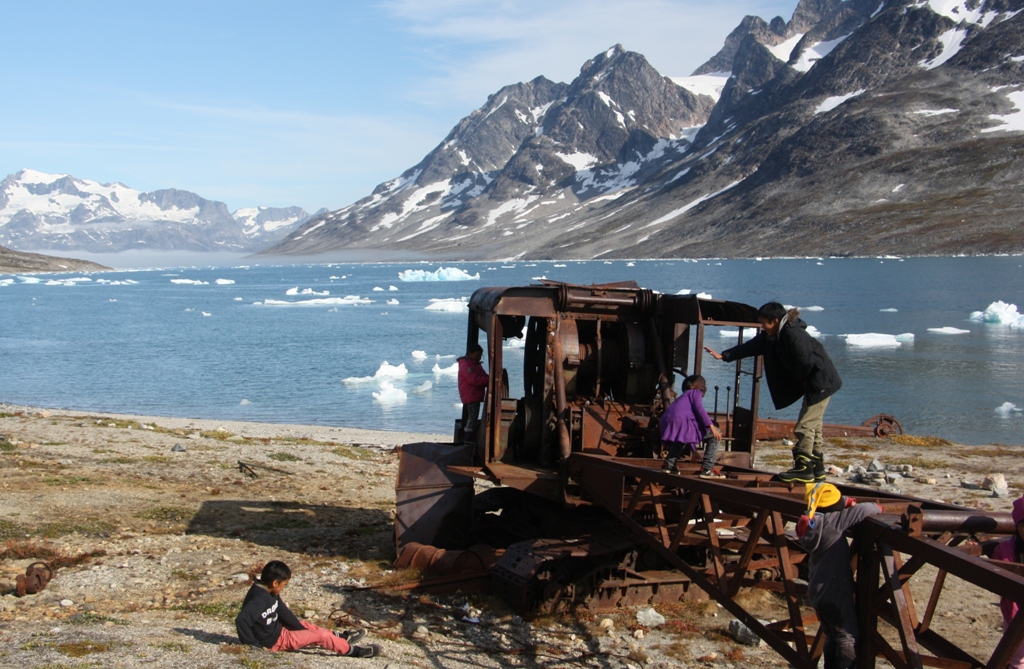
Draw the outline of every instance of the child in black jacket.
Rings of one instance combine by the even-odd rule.
[[[276,560],[268,563],[263,569],[258,581],[252,585],[243,602],[241,610],[235,621],[239,639],[243,644],[265,648],[274,651],[296,650],[311,645],[317,645],[350,657],[372,657],[380,654],[380,648],[375,644],[364,646],[351,645],[365,635],[365,630],[355,630],[335,633],[298,619],[282,601],[280,595],[291,579],[291,571],[285,563]]]

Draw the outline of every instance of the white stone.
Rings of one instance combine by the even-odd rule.
[[[74,605],[73,601],[69,599],[62,599],[60,602],[60,606],[65,607],[65,608],[70,607]]]
[[[638,623],[646,627],[653,628],[657,627],[665,623],[666,621],[665,617],[652,608],[647,608],[637,610],[636,618]]]

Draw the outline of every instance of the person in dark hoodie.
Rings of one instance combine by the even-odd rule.
[[[856,499],[844,497],[836,487],[829,483],[820,482],[806,485],[805,498],[807,509],[798,521],[796,530],[799,542],[809,555],[808,574],[808,597],[817,614],[825,636],[824,669],[850,669],[856,658],[856,645],[859,634],[850,548],[844,533],[864,519],[882,512],[881,507],[873,503],[857,504]]]
[[[791,405],[799,399],[803,400],[794,431],[797,441],[793,449],[794,468],[778,475],[781,481],[808,483],[825,479],[822,427],[824,414],[830,399],[842,386],[841,378],[822,345],[806,332],[807,324],[800,320],[797,308],[788,310],[779,302],[770,302],[760,307],[757,314],[762,329],[750,340],[719,354],[709,347],[704,348],[712,357],[729,362],[762,354],[768,387],[776,409],[782,409]]]
[[[291,572],[286,563],[274,560],[265,565],[258,580],[251,587],[243,601],[240,613],[235,620],[238,637],[242,644],[265,648],[275,652],[295,650],[311,645],[316,645],[350,657],[373,657],[380,654],[380,647],[375,644],[360,646],[352,645],[365,635],[365,630],[334,632],[299,619],[283,602],[280,595],[291,579]]]

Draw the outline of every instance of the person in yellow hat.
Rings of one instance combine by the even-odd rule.
[[[881,513],[881,507],[873,503],[858,504],[854,498],[844,497],[835,485],[821,482],[807,485],[805,493],[806,511],[797,522],[797,534],[801,545],[809,555],[808,578],[808,595],[825,635],[824,660],[825,669],[850,669],[856,658],[856,645],[859,633],[854,597],[855,593],[853,574],[850,567],[851,552],[844,532],[868,517]]]

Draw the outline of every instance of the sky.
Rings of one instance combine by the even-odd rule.
[[[28,168],[103,182],[120,182],[142,191],[178,187],[227,204],[229,208],[300,205],[308,211],[340,208],[369,194],[376,185],[399,175],[441,142],[453,126],[503,86],[543,76],[569,83],[586,60],[617,43],[644,56],[664,76],[686,76],[714,54],[745,14],[789,19],[798,0],[468,0],[178,1],[0,1],[5,71],[0,118],[0,177]]]

